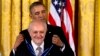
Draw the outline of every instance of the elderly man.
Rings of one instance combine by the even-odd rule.
[[[47,37],[45,37],[47,30],[47,24],[45,22],[37,20],[34,21],[32,21],[29,26],[28,31],[29,34],[24,35],[24,37],[29,38],[29,37],[32,39],[28,40],[30,39],[25,39],[18,47],[15,53],[15,56],[64,56],[63,52],[59,50],[61,49],[57,46],[53,44],[50,44],[47,42],[43,40]]]
[[[56,26],[54,26],[47,24],[47,26],[48,32],[47,30],[45,41],[50,44],[52,44],[52,43],[60,47],[60,49],[65,55],[70,56],[74,56],[74,54],[69,45],[67,41],[66,40],[65,36],[61,28]],[[46,9],[44,5],[42,3],[38,2],[35,2],[31,4],[30,7],[30,16],[32,19],[32,21],[39,20],[44,20],[46,22],[47,21],[46,17],[47,13],[46,15]],[[10,55],[13,55],[15,53],[13,52],[16,51],[18,46],[24,41],[22,40],[29,39],[31,38],[26,38],[23,36],[27,33],[28,34],[27,28],[26,30],[22,31],[18,37],[13,48],[14,51],[10,53],[12,54]]]

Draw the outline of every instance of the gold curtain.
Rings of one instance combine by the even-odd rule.
[[[2,15],[1,6],[1,0],[0,1],[0,47],[1,45],[1,17],[2,19],[1,15],[2,17],[1,13]],[[0,48],[0,56],[1,54],[1,49],[3,48]]]
[[[2,13],[1,11],[2,14],[0,22],[1,20],[1,27],[0,25],[1,29],[1,40],[0,38],[1,43],[1,47],[0,47],[2,50],[1,49],[2,54],[0,55],[4,56],[8,56],[11,48],[10,49],[11,45],[10,43],[11,35],[11,1],[9,0],[2,0],[2,9],[1,7]]]
[[[78,34],[79,32],[78,37],[78,56],[100,56],[100,0],[79,0],[79,4],[78,19]]]
[[[100,0],[96,0],[95,5],[95,47],[94,45],[95,49],[95,51],[94,49],[95,53],[95,56],[100,56]]]
[[[13,46],[15,42],[16,38],[21,30],[22,30],[27,28],[30,21],[29,14],[29,7],[30,3],[34,2],[35,1],[39,1],[37,0],[0,0],[0,56],[9,56],[11,49]]]
[[[22,0],[22,29],[26,29],[27,28],[30,21],[29,14],[29,6],[30,0]]]
[[[28,27],[29,23],[31,20],[29,16],[29,6],[32,2],[37,1],[39,0],[0,0],[0,55],[5,56],[9,56],[9,54],[14,43],[16,39],[16,38],[20,31],[26,29]],[[75,16],[78,16],[78,37],[77,42],[78,40],[78,51],[77,49],[78,54],[76,55],[81,56],[100,56],[100,0],[77,0],[79,8],[78,6],[78,10],[80,10],[76,12],[77,13],[79,14]],[[50,4],[51,0],[41,0],[46,6],[47,10],[49,11]],[[73,11],[74,12],[75,12],[75,10],[75,8],[77,11],[77,7],[76,9],[75,7],[75,0],[70,0],[71,2],[72,7]],[[74,14],[73,15],[74,20],[76,20],[77,18],[74,18],[75,13]],[[74,21],[73,20],[73,24],[74,26],[74,22],[77,23]]]
[[[21,3],[20,5],[20,0],[12,0],[12,6],[11,11],[12,9],[11,14],[11,19],[10,17],[11,23],[10,22],[11,26],[10,24],[11,28],[10,31],[11,29],[11,38],[10,36],[11,40],[10,38],[11,44],[11,46],[13,46],[14,43],[16,39],[16,35],[17,37],[19,33],[21,28],[20,25],[21,27],[20,23],[21,25],[21,16],[20,7]],[[16,6],[16,4],[17,4],[17,5]],[[12,47],[11,47],[11,48],[12,48]]]
[[[79,32],[78,37],[79,38],[78,41],[78,56],[94,56],[93,53],[94,37],[94,0],[79,0],[79,18],[78,25],[79,23],[78,28],[79,31],[77,32]]]

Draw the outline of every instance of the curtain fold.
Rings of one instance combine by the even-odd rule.
[[[79,0],[79,12],[77,13],[79,13],[78,17],[79,15],[78,22],[78,56],[94,56],[93,53],[94,47],[93,49],[94,45],[94,0]]]
[[[12,48],[15,42],[16,38],[18,35],[21,29],[21,11],[20,6],[21,8],[21,4],[20,0],[12,0],[12,5],[11,12],[12,10],[11,14],[12,12],[11,17],[12,15],[11,20],[11,38],[10,36],[11,40],[10,38],[11,44],[12,47],[10,48]],[[16,6],[16,4],[17,4],[17,5]]]
[[[95,55],[93,56],[100,56],[100,0],[96,0],[95,3],[95,40],[94,38],[95,44],[95,49],[94,52],[95,50]]]
[[[2,22],[1,24],[2,20],[1,22],[2,14],[2,4],[1,0],[0,1],[0,45],[1,47],[1,29],[2,31],[1,26]],[[0,53],[0,55],[2,51],[1,50],[3,48],[0,48]]]
[[[27,28],[31,19],[29,17],[29,7],[30,3],[31,3],[35,1],[39,1],[37,0],[0,0],[0,6],[1,4],[0,9],[0,55],[5,56],[9,56],[11,49],[13,46],[15,42],[16,38],[21,30],[23,30]]]
[[[29,14],[29,6],[30,0],[22,0],[22,30],[27,29],[30,21]]]
[[[76,50],[78,54],[76,55],[79,56],[100,56],[100,0],[77,0],[80,2],[77,2],[79,7],[77,8],[75,8],[76,4],[75,6],[75,0],[70,0],[71,2],[72,8],[74,13],[73,14],[74,22],[73,20],[73,27],[75,22],[76,23],[79,22],[78,23],[78,30],[77,28],[78,32],[78,36],[76,40],[78,40],[78,50]],[[32,2],[39,1],[39,0],[0,0],[0,55],[5,56],[9,56],[11,50],[15,42],[16,38],[21,30],[27,29],[29,24],[31,20],[29,16],[29,7]],[[46,5],[47,12],[49,12],[50,6],[50,4],[51,0],[40,0],[42,2]],[[79,20],[76,22],[75,21],[77,18],[74,18],[75,12],[75,10],[79,9],[78,10],[80,11],[77,11],[78,15],[75,15],[79,18],[77,19]]]
[[[1,41],[0,39],[1,43],[1,44],[0,48],[2,49],[2,56],[8,56],[11,49],[10,50],[11,45],[10,47],[10,42],[11,36],[10,38],[11,34],[11,24],[10,26],[11,22],[11,18],[10,20],[11,16],[11,0],[2,0],[2,17],[1,22],[2,20],[1,25]]]

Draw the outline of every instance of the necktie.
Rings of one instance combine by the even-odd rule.
[[[36,51],[37,49],[39,51],[37,56],[41,56],[42,54],[42,48],[41,47],[37,47]]]

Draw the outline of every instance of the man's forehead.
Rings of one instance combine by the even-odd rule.
[[[35,8],[44,8],[44,9],[46,8],[42,5],[39,5],[31,7],[34,9]]]

